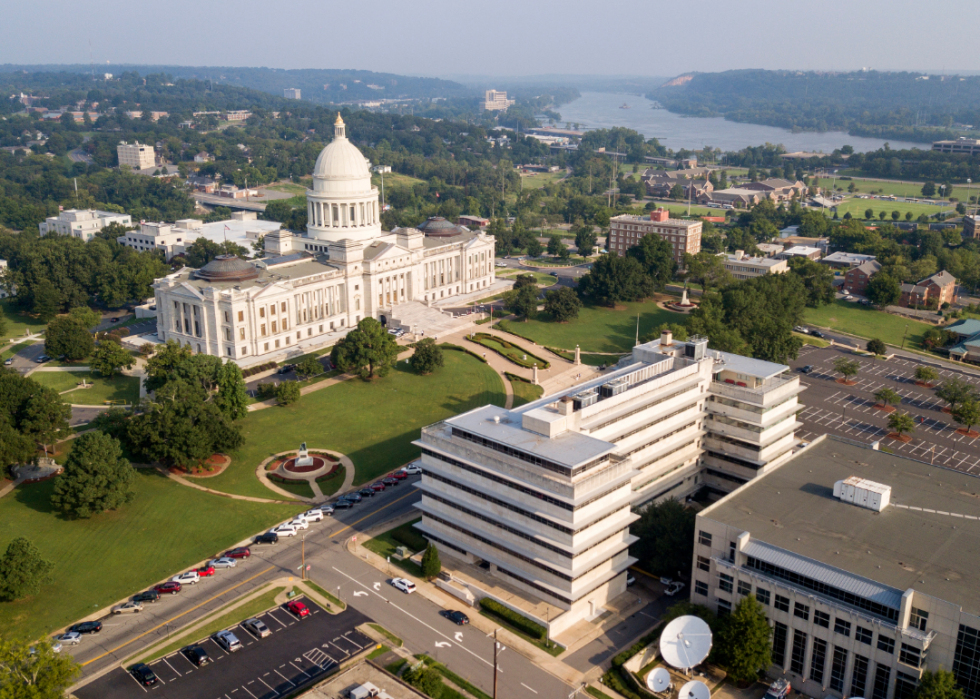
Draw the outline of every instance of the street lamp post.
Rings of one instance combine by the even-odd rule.
[[[905,329],[903,334],[903,338],[902,342],[901,349],[904,350],[904,345],[906,340],[908,328],[908,324],[905,324]]]

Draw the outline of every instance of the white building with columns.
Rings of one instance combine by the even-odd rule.
[[[400,317],[425,305],[486,289],[494,283],[494,237],[437,219],[428,220],[423,229],[396,229],[388,233],[381,229],[378,189],[372,186],[368,161],[347,138],[345,125],[338,114],[334,140],[323,149],[315,165],[312,190],[308,190],[308,225],[305,235],[280,229],[265,236],[266,258],[248,261],[233,257],[220,257],[199,270],[186,268],[155,282],[159,340],[175,340],[195,351],[219,356],[246,366],[284,358],[332,343],[367,316],[389,324],[398,324]]]

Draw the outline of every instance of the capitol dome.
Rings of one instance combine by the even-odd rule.
[[[234,255],[219,255],[192,274],[193,278],[216,282],[234,282],[252,280],[259,276],[258,270],[253,264]]]
[[[313,177],[333,181],[356,180],[366,181],[370,189],[370,178],[369,163],[363,155],[346,137],[344,124],[339,115],[335,124],[335,139],[323,149],[317,159],[313,173]]]

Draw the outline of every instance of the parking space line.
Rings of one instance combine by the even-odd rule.
[[[283,630],[287,628],[287,625],[284,623],[270,611],[268,613],[267,611],[267,616],[271,617],[273,619],[282,626]]]
[[[291,665],[298,671],[303,675],[304,675],[308,678],[312,678],[314,676],[313,675],[303,670],[297,666],[294,662],[291,661],[287,664]]]
[[[167,664],[171,669],[172,670],[180,677],[183,675],[175,669],[168,661],[167,658],[162,658],[163,662]]]
[[[253,694],[243,685],[240,687],[249,694],[253,699],[257,699],[254,694]]]
[[[258,681],[262,682],[271,692],[273,692],[274,696],[279,696],[279,692],[267,683],[259,676]],[[267,676],[272,673],[266,672],[264,676]]]
[[[273,670],[273,672],[274,672],[280,676],[286,683],[293,687],[297,686],[293,682],[288,679],[277,670]]]

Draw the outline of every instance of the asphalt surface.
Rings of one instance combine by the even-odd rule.
[[[258,616],[273,634],[260,640],[239,624],[228,628],[244,646],[240,650],[229,653],[210,637],[196,640],[212,661],[198,668],[179,650],[149,664],[158,679],[157,685],[147,688],[137,681],[127,668],[118,668],[76,692],[78,699],[135,699],[147,695],[177,699],[211,699],[224,696],[251,697],[258,699],[272,699],[295,691],[314,682],[353,655],[376,644],[357,630],[356,626],[372,620],[355,610],[349,609],[336,616],[327,613],[311,601],[303,599],[312,612],[310,616],[300,620],[282,605]]]

